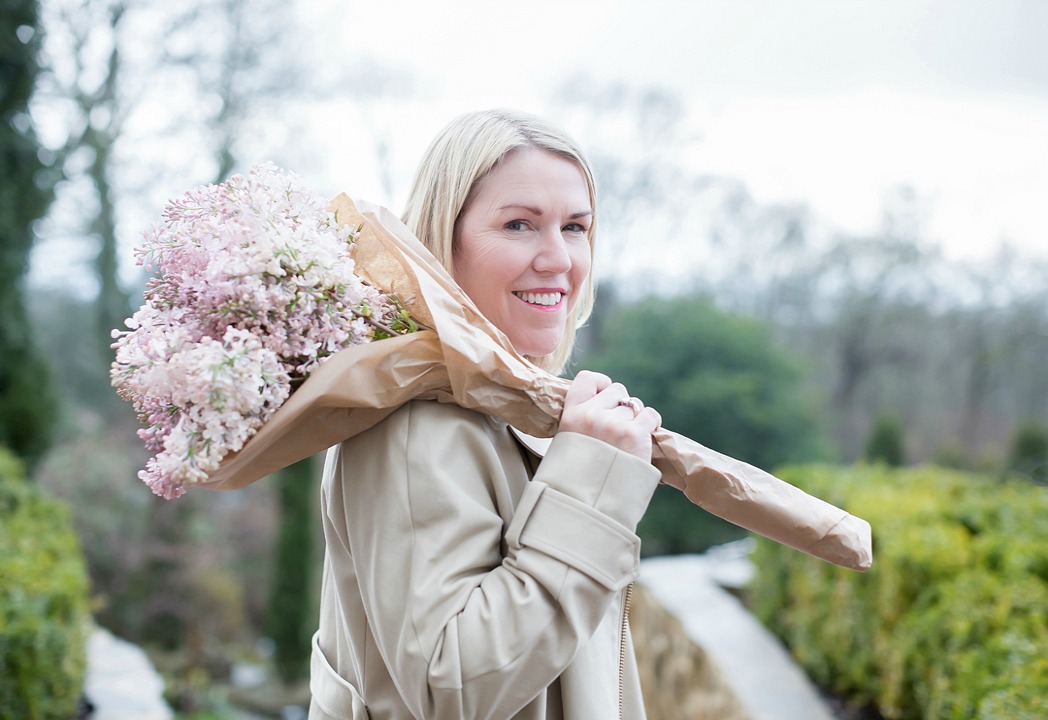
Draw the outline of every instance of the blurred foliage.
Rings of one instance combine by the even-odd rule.
[[[1048,484],[1048,428],[1036,421],[1027,421],[1017,428],[1013,442],[1006,470],[1011,473],[1015,473],[1036,483],[1043,485]]]
[[[590,353],[609,362],[603,368],[664,414],[667,426],[764,468],[825,456],[820,423],[832,428],[836,453],[849,460],[860,456],[874,418],[889,414],[905,423],[911,460],[942,456],[958,467],[1001,468],[1017,417],[1048,419],[1048,374],[1043,372],[1048,324],[1044,265],[1005,249],[988,263],[950,264],[922,238],[912,192],[887,209],[884,231],[860,238],[825,230],[806,206],[760,204],[738,180],[700,175],[686,165],[690,137],[700,137],[679,98],[650,88],[604,87],[589,79],[552,105],[550,117],[590,116],[574,133],[589,145],[601,190],[601,242],[635,290],[706,293],[724,308],[758,318],[770,328],[719,313],[695,298],[642,303],[626,325],[612,309],[593,318],[599,342]],[[420,100],[418,94],[394,95],[379,63],[355,65],[318,82],[307,54],[285,43],[296,34],[285,3],[269,0],[262,11],[246,2],[150,4],[66,0],[50,3],[51,83],[35,96],[36,108],[65,129],[54,167],[40,169],[39,183],[48,187],[48,172],[65,173],[64,191],[50,213],[44,235],[74,238],[48,257],[72,258],[60,266],[78,277],[77,257],[98,254],[89,279],[117,299],[113,231],[133,236],[174,189],[225,176],[242,150],[304,172],[329,160],[322,143],[313,143],[304,119],[270,111],[287,96],[336,98],[350,87],[355,101],[346,126],[373,144],[388,197],[393,195],[388,112],[402,114]],[[61,441],[34,475],[71,502],[105,623],[130,639],[191,645],[194,657],[217,673],[213,645],[244,630],[260,633],[267,617],[274,558],[276,487],[268,481],[224,497],[203,493],[171,505],[158,502],[133,477],[144,458],[126,407],[116,400],[94,349],[102,345],[94,302],[67,297],[63,286],[35,293],[29,308],[63,402]],[[740,530],[707,515],[672,488],[659,489],[641,526],[647,553],[693,550],[737,537]],[[1022,717],[1015,694],[989,695],[980,717]],[[807,380],[778,348],[803,356]],[[0,293],[15,288],[4,269]],[[32,205],[32,195],[15,195],[24,210]],[[0,347],[0,370],[12,355]],[[652,259],[657,268],[644,274],[643,261]],[[47,407],[42,393],[30,412]],[[606,136],[625,127],[628,137]],[[44,367],[17,362],[30,372]]]
[[[894,418],[886,417],[881,417],[877,421],[867,443],[864,456],[867,461],[873,463],[882,463],[891,467],[898,467],[905,464],[905,454],[904,431],[900,422]]]
[[[34,343],[33,328],[27,316],[22,285],[34,239],[33,224],[46,213],[52,200],[54,181],[44,163],[29,114],[30,99],[40,70],[37,61],[40,44],[36,2],[5,2],[0,17],[0,177],[4,178],[0,186],[0,446],[7,446],[31,466],[48,447],[56,400],[50,391],[47,369]]]
[[[141,598],[133,593],[135,573],[141,568],[143,556],[149,548],[148,529],[150,494],[134,477],[139,465],[144,462],[144,448],[126,425],[112,424],[90,412],[71,409],[67,406],[68,417],[63,418],[65,427],[59,441],[38,467],[35,475],[37,483],[52,495],[70,505],[74,526],[80,539],[91,580],[97,622],[128,639],[138,639],[142,620]]]
[[[669,298],[653,298],[605,309],[595,322],[596,336],[590,339],[590,349],[576,362],[578,367],[606,373],[662,415],[664,426],[721,452],[767,469],[786,462],[808,461],[825,457],[823,437],[798,362],[773,344],[770,329],[758,321],[721,312],[705,297]],[[701,510],[674,488],[659,487],[639,527],[646,554],[694,552],[744,536],[744,531]]]
[[[870,465],[850,469],[798,465],[781,472],[784,479],[869,520],[874,530],[875,556],[873,568],[865,575],[838,568],[760,538],[755,556],[759,574],[751,591],[754,610],[785,642],[815,681],[877,708],[886,718],[905,720],[932,718],[947,720],[1047,717],[1048,713],[1048,547],[1043,540],[1048,532],[1048,489],[1017,482],[1000,484],[989,477],[930,467],[902,470]]]
[[[88,286],[53,288],[35,293],[32,313],[42,329],[63,399],[62,444],[49,455],[38,474],[50,489],[74,502],[76,525],[86,544],[100,623],[157,654],[165,650],[180,656],[170,675],[184,691],[186,711],[198,695],[196,681],[205,676],[209,683],[229,673],[230,647],[261,636],[268,608],[277,507],[268,484],[224,496],[196,491],[171,504],[156,500],[134,476],[145,460],[130,409],[109,387],[110,329],[122,325],[132,303],[125,276],[127,233],[143,228],[169,194],[208,179],[222,180],[233,170],[258,134],[257,119],[283,100],[315,89],[299,46],[293,8],[280,0],[128,4],[122,0],[56,0],[43,5],[42,16],[48,30],[44,79],[35,96],[34,111],[49,118],[50,154],[65,183],[45,226],[45,239],[75,248],[90,263]],[[311,597],[294,607],[311,588],[297,586],[279,613],[285,624],[297,617],[313,618]],[[280,112],[273,126],[295,134],[294,122]],[[297,556],[293,579],[299,579],[312,560]],[[316,528],[301,513],[289,523]],[[291,155],[302,163],[301,145]]]
[[[1042,372],[1048,352],[1048,260],[992,237],[983,238],[987,256],[963,262],[946,254],[925,227],[936,199],[904,184],[884,192],[880,225],[860,235],[833,228],[807,204],[761,202],[739,178],[712,175],[694,160],[704,153],[703,123],[678,96],[661,89],[576,74],[554,89],[551,117],[569,119],[577,137],[587,145],[600,191],[598,261],[602,303],[608,279],[630,296],[706,293],[722,309],[761,320],[772,327],[776,345],[800,356],[819,385],[818,410],[832,436],[836,454],[849,463],[862,457],[876,417],[896,417],[905,426],[907,460],[924,462],[942,454],[953,465],[998,469],[1003,462],[1018,418],[1030,417],[1048,424],[1048,373]]]
[[[30,314],[40,346],[53,349],[46,359],[53,385],[61,400],[57,433],[59,442],[77,433],[77,424],[82,420],[82,411],[86,409],[93,415],[105,417],[126,430],[137,426],[130,404],[120,400],[109,383],[109,366],[99,362],[98,354],[93,349],[98,343],[96,310],[92,302],[76,298],[60,290],[29,290]],[[69,348],[78,348],[74,353]]]
[[[719,310],[709,299],[699,296],[650,299],[611,308],[600,322],[601,329],[592,349],[578,360],[577,366],[605,373],[625,384],[632,394],[661,412],[664,427],[697,439],[720,452],[745,459],[752,464],[767,468],[786,462],[812,459],[824,449],[814,413],[815,403],[807,393],[799,361],[773,345],[770,328],[759,321]]]
[[[284,469],[275,480],[279,487],[281,523],[276,546],[276,562],[271,591],[268,622],[268,632],[275,644],[274,662],[281,680],[289,685],[308,676],[312,634],[316,626],[316,613],[313,606],[314,594],[315,565],[313,561],[316,500],[315,467],[311,457]]]
[[[227,644],[252,640],[261,633],[271,569],[269,560],[275,528],[273,493],[265,481],[235,493],[210,493],[198,489],[175,501],[162,501],[134,476],[144,463],[146,453],[129,422],[112,423],[81,409],[74,424],[78,434],[54,448],[37,470],[37,481],[45,490],[69,503],[91,576],[96,620],[125,639],[152,646],[185,650],[186,661],[219,674],[228,671],[228,660],[223,658]]]
[[[656,489],[648,508],[638,526],[638,534],[642,540],[642,553],[644,557],[700,552],[714,546],[734,541],[746,536],[747,531],[695,505],[679,490],[668,485],[659,484]]]
[[[66,505],[47,497],[39,488],[26,482],[21,465],[9,452],[0,450],[0,631],[0,720],[66,720],[76,715],[86,668],[86,640],[90,627],[87,575]]]

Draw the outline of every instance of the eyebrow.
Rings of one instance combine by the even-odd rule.
[[[511,203],[498,208],[498,212],[509,209],[522,209],[540,217],[544,214],[542,210],[536,207],[522,204]],[[594,214],[592,210],[586,210],[573,213],[568,217],[571,219],[575,219],[592,216]]]

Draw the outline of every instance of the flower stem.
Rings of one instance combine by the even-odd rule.
[[[357,317],[361,318],[366,322],[376,328],[386,333],[392,337],[401,335],[402,333],[396,331],[390,327],[376,320],[371,315],[366,315],[355,308],[350,308],[351,313]]]

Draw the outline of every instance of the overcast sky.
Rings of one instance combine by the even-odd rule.
[[[687,106],[687,130],[702,139],[694,160],[700,171],[736,176],[762,201],[804,201],[833,226],[857,232],[876,229],[885,193],[904,183],[914,186],[928,214],[926,232],[953,253],[971,258],[984,254],[1002,238],[1044,255],[1048,250],[1048,114],[1048,0],[648,0],[550,0],[455,2],[436,0],[310,0],[299,6],[306,26],[315,29],[320,64],[348,66],[370,57],[413,77],[425,111],[412,118],[387,118],[397,171],[395,196],[382,199],[399,209],[413,165],[429,138],[456,113],[504,105],[556,116],[547,99],[550,87],[580,71],[600,82],[616,80],[678,92]],[[333,151],[328,168],[318,171],[327,184],[337,183],[338,169],[353,161]]]
[[[694,173],[738,177],[760,203],[807,203],[821,226],[858,234],[879,230],[885,198],[902,185],[912,186],[925,219],[921,237],[941,245],[954,258],[977,260],[992,254],[1004,239],[1027,252],[1048,258],[1048,29],[1047,0],[295,0],[302,61],[314,75],[303,80],[303,87],[331,86],[326,103],[303,100],[267,107],[244,128],[239,170],[270,160],[298,173],[326,198],[343,191],[401,211],[417,161],[434,134],[457,114],[475,109],[509,107],[543,114],[575,135],[585,149],[601,144],[592,135],[614,123],[584,124],[552,99],[552,90],[571,77],[584,76],[595,86],[620,83],[636,89],[658,88],[680,97],[684,107],[681,154]],[[208,158],[187,147],[156,141],[129,150],[149,177],[165,175],[156,169],[190,160],[192,180],[173,172],[122,202],[119,230],[127,278],[136,277],[131,251],[142,230],[158,217],[163,200],[211,179]],[[36,244],[29,282],[93,292],[92,245],[59,233]],[[389,176],[384,183],[376,164],[377,136],[387,140]],[[164,111],[146,111],[137,118],[165,118]],[[376,90],[387,99],[365,101]],[[621,153],[636,151],[624,142]]]

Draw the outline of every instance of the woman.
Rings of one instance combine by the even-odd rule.
[[[558,432],[546,449],[494,418],[452,405],[414,400],[377,426],[328,451],[322,493],[326,554],[319,630],[314,640],[311,719],[369,717],[373,720],[490,718],[591,720],[644,717],[626,618],[629,586],[638,573],[639,543],[634,530],[660,477],[651,460],[651,435],[662,419],[605,376],[582,372],[569,388]],[[569,356],[577,327],[591,308],[595,193],[591,172],[577,147],[560,132],[534,117],[509,112],[482,112],[459,117],[438,136],[420,164],[404,221],[447,268],[489,321],[505,333],[515,349],[549,371],[558,372]]]

